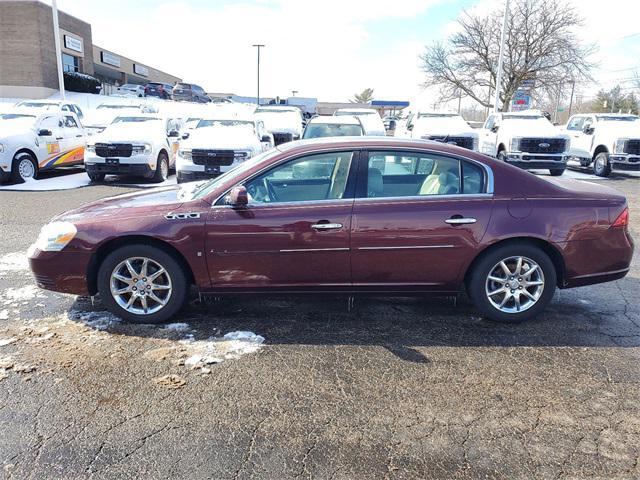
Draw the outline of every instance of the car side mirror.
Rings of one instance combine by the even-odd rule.
[[[263,135],[261,138],[261,142],[271,142],[271,137],[267,135]]]
[[[184,140],[188,139],[190,135],[190,134],[185,132],[185,134],[184,132],[181,138]]]
[[[588,135],[592,135],[594,132],[594,128],[590,125],[588,124],[583,127],[583,133]]]
[[[499,128],[499,125],[494,125],[491,129],[492,132],[494,133],[498,132]]]
[[[410,124],[406,126],[407,130],[412,131],[414,127],[413,124]]]
[[[179,134],[178,130],[172,130],[168,132],[168,137],[178,137],[179,135]]]
[[[227,204],[239,209],[246,208],[248,204],[248,192],[244,186],[239,186],[233,188],[230,192],[227,199]]]
[[[52,136],[52,131],[49,129],[39,129],[37,134],[39,135],[37,136]]]

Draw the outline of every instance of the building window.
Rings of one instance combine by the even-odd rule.
[[[79,63],[79,58],[65,53],[63,53],[62,56],[63,72],[79,72],[80,68]]]

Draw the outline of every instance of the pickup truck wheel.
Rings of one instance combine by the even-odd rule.
[[[494,321],[516,323],[524,321],[542,312],[551,300],[555,292],[557,277],[555,267],[547,254],[536,246],[511,244],[499,247],[487,253],[478,261],[470,275],[467,287],[468,293],[473,302],[485,317]]]
[[[36,161],[30,153],[23,152],[15,155],[12,162],[12,180],[16,183],[23,183],[30,179],[37,179],[38,175],[38,166]]]
[[[610,175],[611,171],[611,166],[608,159],[608,154],[605,152],[600,152],[595,158],[593,164],[593,173],[598,176],[602,177],[606,177]]]
[[[170,254],[156,247],[140,244],[134,244],[117,249],[107,256],[99,267],[97,282],[100,295],[103,303],[109,311],[127,321],[138,323],[160,323],[168,320],[182,308],[188,295],[189,283],[182,267]]]
[[[500,150],[502,151],[498,152],[497,158],[499,161],[506,162],[507,158],[506,152],[504,150]]]
[[[553,176],[561,176],[565,172],[565,168],[561,168],[563,169],[550,169],[550,175]]]
[[[91,182],[95,182],[95,183],[104,181],[106,175],[103,173],[87,172],[87,174]]]
[[[169,169],[169,164],[167,154],[163,152],[159,153],[157,162],[156,169],[155,173],[152,179],[153,183],[159,183],[163,182],[168,179]]]

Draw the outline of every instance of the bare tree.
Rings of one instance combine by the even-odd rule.
[[[503,111],[507,109],[515,92],[525,80],[533,80],[537,89],[557,89],[560,84],[573,80],[590,79],[590,70],[594,65],[588,59],[595,50],[595,46],[582,44],[573,32],[584,22],[571,5],[554,0],[515,0],[510,7],[507,24],[503,73],[499,96]],[[427,76],[425,86],[438,85],[443,100],[454,99],[459,90],[485,107],[492,107],[490,90],[495,91],[502,19],[504,10],[481,16],[464,12],[458,20],[459,31],[448,38],[447,43],[437,42],[427,48],[421,56],[422,67]]]

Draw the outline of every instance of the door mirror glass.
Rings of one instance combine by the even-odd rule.
[[[38,130],[38,136],[52,136],[52,130],[43,128]]]
[[[583,127],[583,133],[589,135],[593,134],[594,130],[591,123],[586,123]]]
[[[271,138],[267,135],[263,135],[261,138],[261,142],[270,142],[271,140]]]
[[[185,132],[185,134],[184,132],[181,138],[184,140],[188,139],[190,135],[190,134]]]
[[[491,129],[492,132],[494,133],[498,132],[499,128],[499,125],[494,125]]]
[[[227,204],[232,206],[236,208],[245,208],[248,204],[248,194],[247,189],[243,186],[239,186],[233,188],[228,195]]]
[[[179,137],[179,133],[178,130],[170,130],[168,134],[168,137]]]

